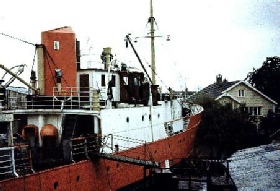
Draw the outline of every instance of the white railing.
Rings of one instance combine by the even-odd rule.
[[[83,88],[82,92],[79,87],[66,87],[60,88],[54,87],[53,92],[51,96],[30,96],[30,99],[27,98],[27,95],[18,95],[8,96],[8,99],[5,105],[3,100],[0,105],[0,110],[9,109],[42,109],[40,108],[47,109],[45,108],[54,109],[65,109],[63,108],[72,109],[79,109],[100,110],[101,105],[105,106],[106,102],[103,100],[101,100],[100,93],[100,90],[88,87]]]
[[[10,97],[12,96],[8,97],[7,108],[10,109],[26,109],[27,107],[27,101],[26,97],[21,96],[15,97]]]
[[[14,147],[2,147],[4,148],[0,148],[0,154],[1,152],[0,161],[1,166],[0,169],[0,176],[7,176],[9,177],[14,176],[18,176],[15,170],[15,164],[14,151]]]
[[[81,91],[80,88],[76,87],[66,87],[60,88],[54,87],[53,90],[53,107],[57,106],[58,101],[59,102],[61,106],[61,110],[62,109],[66,106],[70,107],[71,109],[76,108],[83,108],[93,110],[99,110],[100,108],[100,91],[97,89],[92,88],[88,87],[84,87],[85,90]]]

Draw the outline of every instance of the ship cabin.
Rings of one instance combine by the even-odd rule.
[[[111,48],[104,48],[101,57],[103,68],[88,68],[84,69],[80,67],[80,62],[79,41],[76,40],[75,34],[69,26],[49,31],[42,32],[42,44],[36,45],[38,57],[37,74],[32,70],[30,79],[31,83],[28,85],[29,93],[24,95],[20,94],[10,94],[8,89],[1,85],[0,100],[1,105],[0,112],[0,162],[2,166],[0,169],[0,179],[28,174],[40,170],[76,161],[93,158],[95,153],[99,153],[102,139],[102,133],[100,114],[101,109],[106,109],[140,107],[146,107],[146,112],[150,111],[147,106],[157,106],[172,98],[171,94],[164,95],[159,93],[157,85],[152,85],[145,76],[143,72],[130,68],[124,62],[119,65],[113,64],[113,57],[111,53]],[[162,137],[166,135],[164,126],[161,135],[157,134]],[[181,112],[177,114],[179,118],[187,112]],[[143,123],[150,123],[144,121],[142,116]]]

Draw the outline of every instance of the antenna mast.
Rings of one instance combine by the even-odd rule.
[[[155,32],[154,28],[154,24],[155,18],[153,16],[153,11],[152,0],[150,0],[150,15],[149,20],[151,27],[151,67],[152,83],[155,84],[156,84],[155,75],[156,70],[155,63],[155,53],[154,38],[155,40],[154,32]]]

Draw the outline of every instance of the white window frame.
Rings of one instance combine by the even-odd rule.
[[[252,116],[262,116],[263,111],[263,107],[259,106],[255,107],[246,107],[249,115]]]
[[[59,41],[54,41],[54,50],[59,50]]]
[[[243,89],[239,89],[238,92],[238,97],[245,97],[245,90]]]

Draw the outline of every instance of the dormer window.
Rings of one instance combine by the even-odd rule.
[[[238,91],[238,97],[245,97],[245,91],[246,90],[242,89]]]

